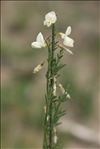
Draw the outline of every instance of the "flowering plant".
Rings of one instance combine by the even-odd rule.
[[[69,47],[69,48],[74,46],[74,40],[71,38],[67,36],[71,34],[71,28],[69,25],[65,33],[61,33],[61,32],[57,34],[55,31],[55,24],[57,20],[57,17],[55,12],[53,10],[45,15],[44,25],[48,27],[51,27],[51,35],[46,39],[45,40],[41,32],[38,34],[35,42],[32,42],[31,46],[34,48],[47,48],[48,52],[48,60],[47,58],[48,66],[46,76],[47,83],[46,90],[45,98],[44,113],[44,134],[43,149],[58,149],[58,144],[57,127],[60,123],[59,124],[59,120],[64,114],[65,116],[65,110],[62,110],[61,108],[62,102],[63,104],[66,100],[71,98],[66,88],[65,90],[63,86],[58,80],[59,74],[59,70],[61,70],[65,65],[66,64],[61,64],[60,61],[64,54],[64,51],[66,51],[70,54],[74,54],[73,53],[70,49],[66,48]],[[36,73],[41,70],[44,64],[44,62],[34,68],[33,73]],[[60,35],[61,39],[63,40],[61,44],[57,39],[57,35]],[[57,87],[61,89],[62,94],[60,95],[57,94]]]

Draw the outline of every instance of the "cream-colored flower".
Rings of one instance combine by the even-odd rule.
[[[57,18],[56,13],[53,11],[50,12],[45,15],[44,26],[45,24],[48,28],[49,27],[56,22]]]
[[[46,47],[46,44],[43,36],[41,32],[39,33],[38,34],[35,42],[32,42],[31,46],[33,47],[31,48],[39,48]]]
[[[64,41],[63,42],[64,45],[69,47],[73,47],[74,45],[74,40],[71,38],[67,36],[71,34],[71,26],[68,26],[66,32],[64,33],[60,33],[61,36]]]
[[[34,74],[38,72],[43,68],[44,62],[42,62],[42,63],[36,66],[33,71]]]
[[[72,47],[74,46],[74,40],[67,36],[65,36],[64,39],[63,43],[65,46]]]
[[[62,39],[63,39],[63,44],[68,47],[74,47],[74,40],[71,38],[67,36],[71,34],[71,26],[68,26],[66,32],[64,33],[58,33],[60,34]],[[70,53],[71,54],[72,54],[72,50],[71,52],[70,50],[66,48],[66,51]]]

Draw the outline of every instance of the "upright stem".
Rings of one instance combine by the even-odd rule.
[[[52,133],[53,129],[52,118],[52,111],[53,107],[52,109],[52,104],[53,90],[54,82],[53,69],[53,63],[54,55],[54,51],[55,37],[55,28],[53,27],[55,27],[53,23],[52,28],[52,41],[51,54],[51,65],[50,63],[51,70],[50,68],[51,72],[51,77],[50,75],[51,80],[50,84],[51,92],[50,107],[49,108],[50,112],[49,110],[50,114],[50,128],[49,141],[49,148],[52,149],[52,141],[53,135],[52,137],[53,131]]]
[[[53,149],[53,113],[52,115],[53,109],[53,91],[54,81],[53,64],[54,56],[55,40],[55,27],[53,23],[52,28],[52,44],[51,42],[50,47],[47,43],[48,51],[48,68],[46,76],[47,82],[47,87],[46,85],[47,93],[45,99],[46,97],[46,110],[44,122],[44,136],[43,149]],[[48,116],[49,118],[49,119],[47,118]]]

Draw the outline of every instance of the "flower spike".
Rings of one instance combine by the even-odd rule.
[[[69,92],[67,92],[67,88],[66,90],[60,82],[59,84],[58,78],[60,75],[59,71],[66,65],[61,63],[62,58],[64,55],[64,50],[68,52],[69,54],[73,54],[73,52],[68,48],[74,47],[74,40],[68,36],[71,34],[71,26],[68,26],[65,32],[66,33],[61,33],[57,33],[56,30],[55,22],[57,21],[57,17],[55,12],[53,10],[45,15],[44,25],[48,27],[51,27],[51,31],[50,35],[46,38],[44,38],[42,33],[40,31],[38,34],[35,41],[31,43],[32,48],[42,48],[46,47],[48,53],[47,62],[47,71],[45,76],[46,78],[46,86],[45,101],[43,109],[44,110],[43,125],[44,136],[43,145],[43,149],[58,149],[59,147],[59,137],[57,133],[57,126],[62,123],[58,121],[60,120],[60,118],[65,115],[65,110],[62,109],[62,105],[66,100],[71,99]],[[45,61],[43,61],[43,62],[36,66],[33,71],[34,74],[37,73],[43,68]],[[61,44],[57,37],[58,34],[60,34],[61,37],[63,41],[63,44]]]

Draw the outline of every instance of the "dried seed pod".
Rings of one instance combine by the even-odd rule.
[[[43,68],[44,62],[42,62],[42,63],[36,66],[33,71],[34,74],[38,72]]]

